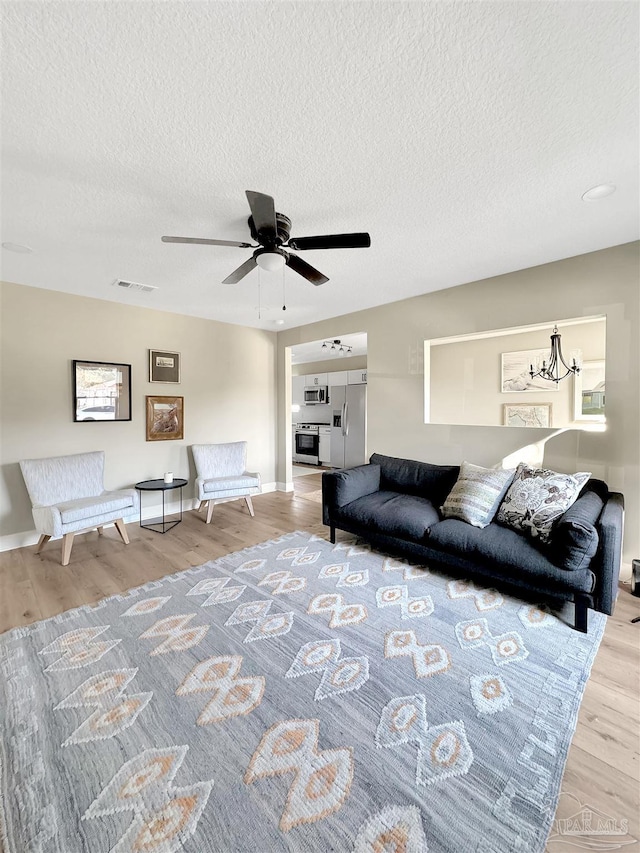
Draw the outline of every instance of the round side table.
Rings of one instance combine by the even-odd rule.
[[[151,530],[163,534],[182,521],[183,506],[183,494],[182,489],[188,483],[188,479],[176,478],[168,483],[161,478],[137,482],[134,487],[140,492],[140,527]],[[162,491],[162,514],[161,518],[155,518],[143,524],[142,519],[142,492]],[[180,508],[178,517],[171,517],[167,518],[165,512],[165,493],[176,488],[180,488]]]

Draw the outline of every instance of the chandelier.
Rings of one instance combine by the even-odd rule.
[[[575,375],[580,373],[580,368],[574,356],[571,365],[567,364],[563,356],[561,345],[561,337],[556,324],[551,335],[551,350],[548,362],[543,359],[542,366],[536,371],[534,371],[534,365],[530,364],[530,374],[531,378],[539,377],[546,380],[558,383],[570,375]],[[561,376],[560,373],[564,367],[565,371]]]
[[[351,346],[343,344],[340,339],[335,339],[330,341],[324,341],[322,344],[321,349],[327,349],[336,350],[338,355],[343,356],[351,354],[352,348]]]

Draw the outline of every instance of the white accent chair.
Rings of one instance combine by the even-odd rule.
[[[192,449],[197,475],[196,481],[198,505],[199,511],[206,502],[208,509],[206,523],[211,523],[214,504],[244,498],[252,518],[254,514],[251,496],[259,493],[261,489],[261,481],[260,474],[246,471],[247,441],[229,443],[192,445]]]
[[[104,451],[85,453],[47,458],[23,460],[19,463],[32,505],[32,511],[37,532],[41,534],[36,550],[38,554],[51,537],[63,537],[62,548],[62,566],[68,565],[75,533],[96,529],[101,536],[105,525],[114,523],[124,543],[129,544],[124,520],[136,516],[139,508],[139,497],[135,489],[108,491],[104,490]]]

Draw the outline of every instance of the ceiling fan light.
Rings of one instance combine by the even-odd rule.
[[[256,258],[256,263],[263,269],[267,271],[272,272],[282,269],[285,263],[285,256],[276,252],[265,252],[260,254]]]

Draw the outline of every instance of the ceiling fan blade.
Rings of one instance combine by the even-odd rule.
[[[222,283],[227,284],[233,284],[237,283],[255,268],[257,264],[255,258],[252,256],[228,276],[224,279]]]
[[[371,246],[370,234],[364,232],[343,234],[315,236],[296,238],[290,239],[288,245],[297,250],[318,249],[351,248],[363,248]]]
[[[295,255],[289,253],[286,258],[286,263],[291,269],[299,274],[316,286],[323,284],[330,279],[325,276],[305,261]]]
[[[274,199],[270,196],[258,192],[250,191],[246,191],[246,195],[248,200],[256,232],[266,235],[276,237],[277,233],[277,225]]]
[[[255,248],[252,244],[244,242],[199,238],[186,237],[168,236],[162,236],[161,241],[168,243],[176,243],[199,244],[223,246],[228,246],[244,248]]]

